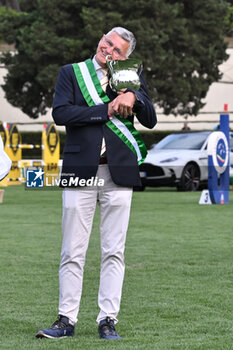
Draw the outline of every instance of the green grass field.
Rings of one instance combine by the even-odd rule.
[[[124,339],[119,341],[106,341],[99,339],[95,320],[98,312],[97,300],[100,258],[98,227],[99,223],[98,210],[96,214],[85,269],[83,294],[75,338],[59,340],[35,339],[37,329],[50,326],[57,317],[58,297],[58,274],[61,240],[61,191],[25,191],[24,186],[5,188],[4,203],[0,205],[0,349],[23,350],[45,349],[84,350],[109,349],[144,350],[197,350],[224,350],[233,349],[233,193],[230,194],[231,203],[227,205],[198,205],[201,192],[187,193],[159,190],[134,193],[131,218],[126,247],[126,273],[121,308],[117,330]]]

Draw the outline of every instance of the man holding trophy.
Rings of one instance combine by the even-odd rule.
[[[59,274],[59,283],[60,289],[58,319],[49,329],[40,329],[35,336],[41,338],[62,338],[68,336],[73,336],[81,298],[84,265],[97,201],[100,207],[101,264],[98,303],[100,311],[97,317],[98,331],[101,338],[106,339],[120,339],[115,327],[120,306],[125,267],[124,260],[124,250],[129,219],[133,186],[141,186],[138,166],[146,157],[146,148],[138,132],[133,126],[134,115],[144,127],[153,128],[157,122],[154,107],[148,95],[146,84],[140,71],[140,63],[136,60],[127,59],[135,47],[136,41],[133,33],[121,27],[115,27],[100,39],[95,56],[83,62],[67,65],[61,68],[55,89],[53,108],[53,117],[57,125],[65,125],[67,134],[61,178],[66,179],[69,184],[70,175],[88,180],[93,176],[103,180],[104,186],[97,185],[92,188],[72,186],[63,189],[63,216],[62,220],[63,236]]]

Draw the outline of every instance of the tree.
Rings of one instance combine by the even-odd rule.
[[[0,7],[5,6],[7,7],[5,8],[11,8],[15,10],[16,11],[20,11],[20,6],[18,2],[18,0],[0,0]]]
[[[196,115],[203,104],[201,100],[205,97],[211,83],[220,79],[220,73],[218,67],[227,57],[226,52],[226,45],[223,39],[224,29],[223,20],[227,14],[228,6],[225,0],[127,0],[103,0],[99,2],[92,0],[39,0],[35,1],[21,0],[20,4],[22,12],[17,12],[4,8],[0,9],[0,32],[9,44],[15,43],[16,53],[4,53],[1,59],[8,71],[3,88],[9,102],[33,118],[45,113],[47,108],[51,106],[55,83],[59,67],[65,64],[84,60],[94,52],[100,36],[114,26],[123,26],[134,32],[138,42],[135,52],[132,57],[143,59],[144,71],[151,93],[151,97],[163,108],[165,113]]]
[[[232,37],[233,35],[233,0],[226,0],[230,5],[229,4],[229,9],[227,15],[224,20],[224,25],[225,27],[224,32],[227,37]]]

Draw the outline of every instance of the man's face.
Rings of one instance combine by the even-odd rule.
[[[96,60],[102,67],[106,67],[106,57],[107,55],[111,55],[113,60],[117,60],[118,59],[123,60],[127,59],[126,54],[129,48],[129,43],[120,36],[115,32],[107,36],[105,36],[104,34],[98,45],[95,58],[96,58]]]

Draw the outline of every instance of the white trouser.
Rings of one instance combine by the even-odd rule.
[[[100,225],[101,253],[101,265],[98,303],[100,310],[97,320],[98,322],[108,316],[112,318],[117,322],[117,317],[120,307],[121,295],[125,269],[124,258],[124,251],[130,212],[132,193],[132,189],[120,187],[113,183],[109,170],[107,165],[100,165],[96,176],[100,179],[104,179],[104,187],[87,188],[65,189],[63,192],[63,237],[59,275],[60,288],[59,305],[59,314],[63,315],[69,318],[72,324],[76,323],[78,314],[82,290],[83,274],[86,253],[91,232],[93,219],[96,207],[97,199],[99,200],[101,220]]]

